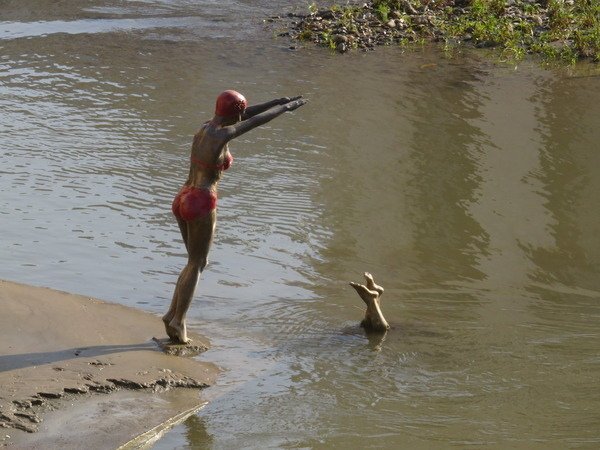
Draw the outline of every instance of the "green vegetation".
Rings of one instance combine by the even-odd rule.
[[[391,11],[391,7],[383,2],[379,2],[381,3],[377,4],[376,9],[378,16],[382,22],[387,22],[389,19],[389,14]]]
[[[309,41],[342,51],[352,48],[368,49],[378,45],[408,45],[430,41],[443,42],[447,48],[469,44],[477,47],[496,48],[505,59],[520,59],[529,54],[537,54],[548,60],[556,60],[572,63],[582,59],[600,61],[600,0],[373,0],[363,6],[348,4],[321,11],[315,2],[310,5],[308,15],[295,25],[296,33],[291,34],[300,40]]]
[[[596,61],[600,60],[600,0],[575,0],[572,5],[562,0],[551,0],[547,2],[525,3],[522,15],[507,14],[506,2],[499,0],[488,1],[482,0],[472,0],[469,14],[452,17],[447,16],[444,24],[449,36],[461,37],[470,36],[477,43],[489,43],[518,60],[528,53],[538,53],[549,59],[559,59],[571,63],[583,58],[590,58]]]

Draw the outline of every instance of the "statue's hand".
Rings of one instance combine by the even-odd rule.
[[[299,96],[289,97],[285,97],[278,99],[279,104],[283,105],[293,101],[295,101],[302,98],[302,95],[297,95]]]
[[[307,99],[299,99],[288,102],[285,106],[288,111],[292,111],[297,109],[307,103]]]

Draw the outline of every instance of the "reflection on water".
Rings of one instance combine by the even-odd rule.
[[[244,92],[251,103],[300,92],[310,99],[309,105],[243,137],[230,145],[236,162],[220,184],[218,234],[190,313],[191,327],[212,337],[213,349],[204,356],[227,369],[218,386],[204,393],[212,403],[159,441],[154,448],[329,447],[431,448],[485,444],[501,448],[596,447],[600,441],[599,341],[600,299],[598,225],[600,186],[596,176],[600,93],[597,76],[577,78],[525,66],[515,71],[466,56],[448,60],[431,49],[404,55],[396,49],[340,56],[317,50],[290,51],[288,42],[263,29],[262,16],[306,8],[304,2],[217,1],[70,2],[49,8],[41,1],[8,2],[0,22],[0,211],[2,243],[0,278],[72,291],[140,307],[158,314],[165,311],[186,255],[169,204],[186,175],[191,135],[211,115],[215,94],[230,86]],[[384,287],[383,310],[393,328],[383,337],[366,336],[358,326],[364,305],[347,283],[369,270]]]

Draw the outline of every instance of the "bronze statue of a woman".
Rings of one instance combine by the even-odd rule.
[[[191,152],[190,168],[188,178],[172,203],[172,210],[177,220],[188,255],[188,260],[178,279],[169,310],[162,318],[168,335],[172,341],[185,344],[188,340],[185,321],[185,317],[191,303],[199,276],[207,264],[207,257],[212,241],[216,223],[217,186],[223,172],[230,167],[233,159],[228,149],[228,142],[288,111],[293,111],[307,102],[299,96],[291,98],[286,97],[248,107],[245,97],[235,91],[229,90],[220,94],[217,98],[215,116],[203,125],[194,137]]]

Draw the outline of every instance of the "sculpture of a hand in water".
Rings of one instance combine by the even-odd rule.
[[[177,220],[188,255],[188,260],[178,279],[169,310],[162,318],[168,335],[173,342],[185,344],[189,341],[186,330],[185,317],[192,300],[199,276],[206,266],[208,253],[212,242],[216,222],[217,186],[223,172],[231,166],[233,159],[228,149],[228,142],[286,112],[295,110],[307,102],[300,97],[286,97],[247,107],[246,99],[239,92],[229,90],[224,92],[217,98],[215,116],[209,121],[204,123],[193,139],[190,167],[188,178],[173,201],[172,210]]]
[[[350,282],[350,284],[356,291],[365,303],[367,307],[364,318],[360,324],[368,331],[372,331],[383,332],[387,331],[390,327],[383,315],[381,309],[381,296],[384,291],[383,287],[376,285],[371,274],[369,273],[363,273],[366,280],[366,285]]]

